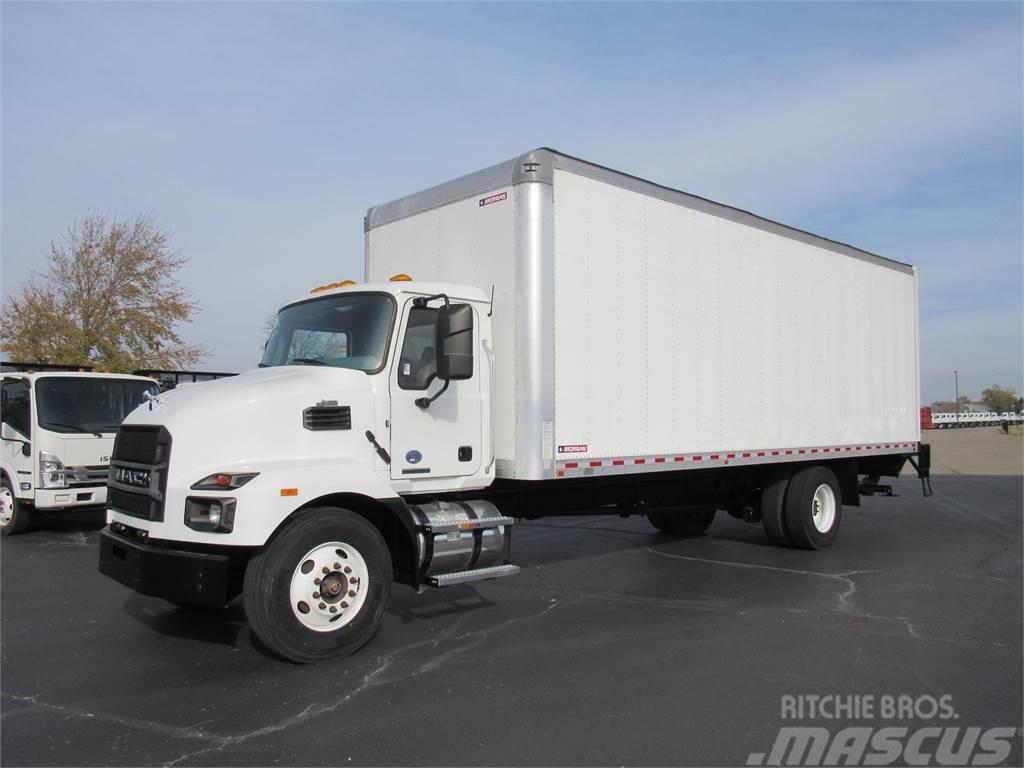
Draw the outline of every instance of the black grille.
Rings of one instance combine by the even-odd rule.
[[[155,518],[153,513],[157,510],[160,503],[148,496],[127,492],[117,488],[110,488],[108,492],[108,507],[123,513],[145,519],[162,519],[162,514],[158,514]]]
[[[136,426],[121,426],[117,435],[110,463],[115,470],[108,480],[108,507],[133,516],[154,521],[162,521],[164,517],[164,506],[167,483],[167,468],[170,456],[171,434],[162,426]],[[116,471],[118,466],[130,469],[148,469],[151,482],[149,488],[138,488],[115,481]]]
[[[349,406],[318,406],[303,410],[303,424],[306,429],[313,430],[351,430],[351,414]]]
[[[171,438],[164,428],[153,426],[121,426],[116,437],[112,457],[115,460],[146,464],[158,464],[166,461]]]

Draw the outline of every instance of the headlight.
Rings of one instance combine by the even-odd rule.
[[[231,532],[233,528],[236,500],[232,498],[187,497],[185,507],[185,514],[184,521],[186,526],[194,530],[224,533]]]
[[[233,490],[241,487],[260,474],[258,473],[216,473],[206,477],[192,485],[190,489],[197,490]]]
[[[65,468],[60,459],[54,455],[42,450],[39,454],[40,480],[40,487],[46,489],[58,489],[67,488]]]

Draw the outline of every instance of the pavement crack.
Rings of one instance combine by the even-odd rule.
[[[868,573],[873,573],[877,571],[857,570],[835,573],[826,573],[801,569],[788,568],[752,563],[747,563],[701,558],[664,552],[651,548],[647,548],[648,552],[663,557],[745,569],[764,570],[786,573],[794,575],[809,576],[838,582],[846,588],[837,593],[837,606],[841,611],[852,612],[851,599],[857,591],[857,585],[851,576]]]

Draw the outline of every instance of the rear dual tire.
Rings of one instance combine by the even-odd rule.
[[[762,491],[762,523],[770,540],[777,545],[816,550],[829,546],[837,537],[841,520],[841,491],[835,473],[826,466],[813,466],[800,469],[790,476],[787,470],[781,470],[768,478]]]
[[[299,663],[312,663],[332,656],[339,657],[354,653],[371,639],[379,629],[389,600],[392,582],[392,566],[389,550],[379,531],[365,519],[350,511],[338,508],[317,508],[306,511],[271,540],[247,565],[243,589],[245,610],[252,630],[267,649],[284,658]]]
[[[654,527],[664,533],[684,537],[695,537],[704,534],[713,522],[717,511],[714,507],[694,509],[684,509],[673,511],[652,511],[647,513],[648,519]]]

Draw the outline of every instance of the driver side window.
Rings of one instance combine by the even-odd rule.
[[[437,309],[425,307],[415,307],[411,309],[399,359],[398,384],[400,388],[410,390],[425,390],[436,376],[437,370],[436,350],[435,346],[437,318]]]
[[[9,378],[2,381],[2,421],[23,435],[27,438],[31,436],[31,426],[29,385],[27,380]]]

